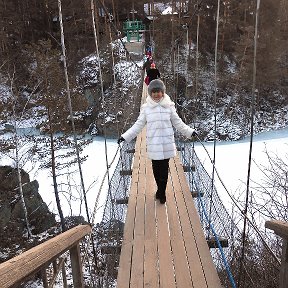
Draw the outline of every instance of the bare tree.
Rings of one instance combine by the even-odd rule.
[[[49,134],[49,140],[45,137],[43,138],[47,145],[42,145],[41,150],[39,153],[42,164],[41,167],[51,169],[54,191],[57,207],[61,221],[62,229],[65,230],[65,221],[60,201],[58,179],[59,174],[63,173],[63,169],[72,166],[76,163],[75,152],[73,148],[73,142],[69,137],[71,129],[67,100],[65,96],[65,82],[60,60],[60,52],[52,47],[51,41],[39,41],[37,45],[33,45],[29,46],[29,52],[36,66],[32,73],[32,82],[41,79],[41,85],[39,85],[40,92],[36,103],[45,107],[47,118],[47,122],[43,130]],[[81,108],[86,108],[84,99],[80,97],[74,97],[73,100],[77,102],[77,106],[81,111]],[[90,141],[82,140],[80,151]],[[87,157],[82,157],[80,161],[84,161]],[[58,154],[60,150],[66,152]]]
[[[281,158],[276,154],[272,154],[266,150],[265,152],[268,162],[268,166],[266,167],[262,165],[256,164],[261,171],[263,176],[261,183],[257,183],[256,191],[253,196],[251,202],[254,212],[258,214],[267,219],[275,219],[284,221],[288,221],[288,154],[286,154],[285,158]]]
[[[22,113],[17,113],[19,103],[19,97],[17,97],[17,92],[14,85],[15,74],[10,76],[10,93],[11,97],[10,106],[12,108],[12,112],[10,115],[11,122],[10,127],[11,137],[2,137],[0,140],[0,146],[1,150],[0,153],[13,160],[15,166],[17,170],[18,181],[19,189],[19,193],[21,201],[21,205],[23,210],[25,224],[26,226],[28,237],[32,237],[31,228],[29,222],[27,208],[23,191],[23,185],[25,184],[22,180],[21,171],[27,162],[32,160],[34,155],[37,148],[34,136],[28,136],[24,134],[20,135],[19,129],[19,125],[23,119],[27,106],[30,100],[30,94],[21,112]]]

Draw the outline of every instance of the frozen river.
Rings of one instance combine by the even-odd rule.
[[[228,142],[218,142],[216,146],[216,168],[229,191],[243,200],[246,189],[247,174],[248,168],[249,144],[249,137],[240,141]],[[251,189],[253,189],[254,182],[261,183],[263,175],[255,164],[267,166],[267,157],[265,151],[267,150],[270,155],[276,154],[283,159],[287,160],[288,128],[280,130],[267,132],[254,136],[252,157],[253,161],[251,169]],[[93,210],[95,200],[102,180],[106,170],[106,164],[104,138],[99,136],[93,137],[93,141],[84,151],[84,155],[88,155],[88,159],[84,163],[82,167],[87,194],[89,209]],[[44,200],[49,206],[51,210],[57,213],[52,186],[52,181],[49,170],[39,170],[37,165],[29,172],[31,181],[35,179],[39,182],[39,191]],[[76,201],[69,205],[67,199],[62,196],[62,203],[65,216],[70,215],[71,211],[74,215],[80,214],[85,215],[84,209],[84,205]],[[206,152],[200,144],[196,142],[195,150],[207,171],[211,176],[212,170],[212,166]],[[107,139],[108,162],[110,163],[115,154],[118,146],[115,139]],[[231,202],[221,185],[216,180],[216,187],[228,211],[231,206]],[[106,179],[99,206],[103,206],[106,196],[108,184]],[[213,158],[213,143],[203,143],[210,154]],[[79,184],[78,172],[74,176],[71,180],[71,184]],[[12,164],[9,159],[1,158],[0,164]],[[97,221],[101,220],[102,210],[100,207],[97,216]],[[67,178],[61,177],[58,182],[67,182]],[[23,167],[28,171],[32,167]],[[113,166],[110,173],[113,174]],[[78,192],[74,192],[76,198]]]

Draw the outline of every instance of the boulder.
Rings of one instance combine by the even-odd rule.
[[[28,214],[29,223],[33,227],[32,234],[38,234],[45,231],[56,224],[55,215],[50,212],[46,203],[43,201],[41,196],[38,191],[39,187],[39,183],[35,180],[28,183],[23,184],[23,190],[24,198]],[[24,215],[22,207],[21,201],[18,201],[12,210],[11,216],[11,220],[24,219]],[[16,191],[19,193],[19,190]]]
[[[9,166],[1,166],[0,169],[0,191],[9,191],[13,190],[18,187],[18,182],[17,169],[13,168]],[[22,183],[26,183],[30,181],[29,174],[27,173],[23,170],[21,170],[21,173]]]
[[[17,173],[17,169],[7,166],[2,166],[0,169],[0,231],[17,231],[23,235],[25,229],[24,212],[22,206]],[[30,182],[29,175],[25,171],[21,170],[22,184],[24,199],[28,214],[28,218],[33,234],[37,234],[45,231],[56,224],[55,215],[49,211],[48,207],[44,201],[38,191],[39,185],[36,180]],[[3,237],[4,233],[0,233]]]

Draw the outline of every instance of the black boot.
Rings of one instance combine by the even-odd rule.
[[[167,180],[165,179],[160,179],[158,188],[159,194],[160,203],[163,204],[166,202],[166,190]]]
[[[154,177],[157,185],[157,191],[155,197],[157,199],[159,199],[161,204],[164,204],[166,201],[166,197],[165,193],[167,182],[168,177],[169,159],[165,159],[163,160],[152,160],[152,165]]]
[[[160,199],[160,195],[158,191],[158,189],[156,193],[155,192],[155,197],[156,199]]]
[[[161,195],[160,202],[161,204],[165,204],[166,200],[166,195],[162,196]]]
[[[157,161],[152,161],[152,165],[154,177],[157,187],[157,192],[155,193],[155,197],[156,199],[160,199],[159,184],[159,170],[160,170],[157,164],[160,162]]]

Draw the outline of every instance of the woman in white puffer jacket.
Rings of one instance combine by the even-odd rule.
[[[145,104],[142,105],[139,117],[133,126],[124,133],[118,140],[118,144],[125,140],[125,141],[129,142],[139,134],[147,123],[146,133],[147,151],[148,156],[152,161],[153,174],[158,188],[156,194],[156,199],[160,199],[160,203],[164,204],[166,201],[166,194],[165,194],[168,176],[169,163],[169,159],[176,156],[176,148],[174,136],[173,126],[183,135],[189,138],[196,135],[196,131],[184,123],[178,115],[175,108],[175,104],[165,92],[165,85],[161,80],[157,79],[151,81],[148,87],[148,96]]]

